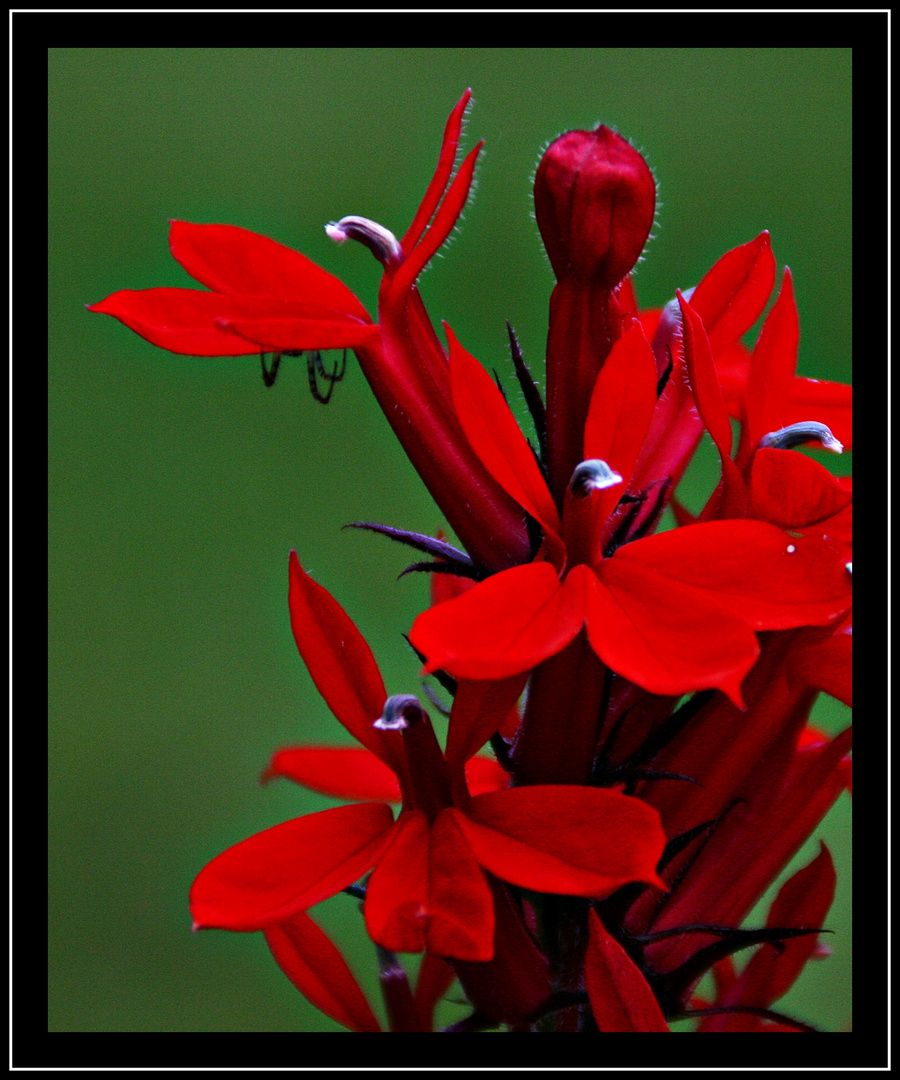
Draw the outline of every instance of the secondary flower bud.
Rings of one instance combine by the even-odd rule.
[[[593,131],[571,131],[559,137],[545,152],[536,174],[534,192],[537,223],[557,279],[570,274],[591,279],[608,288],[614,288],[633,267],[641,253],[652,226],[655,206],[655,181],[643,157],[628,142],[602,124]]]

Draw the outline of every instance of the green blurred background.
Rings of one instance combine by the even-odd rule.
[[[457,235],[420,283],[433,319],[446,319],[481,361],[509,375],[504,320],[510,319],[539,374],[552,279],[532,216],[530,181],[542,148],[562,130],[605,122],[642,148],[659,181],[658,225],[635,283],[642,306],[657,306],[696,282],[721,253],[769,228],[778,262],[793,269],[801,318],[800,374],[850,380],[850,50],[712,49],[50,49],[50,984],[50,1031],[337,1031],[286,982],[258,934],[190,933],[186,894],[196,872],[221,849],[260,829],[334,803],[281,782],[262,789],[257,778],[275,747],[309,741],[350,742],[316,693],[292,642],[286,600],[288,551],[296,548],[305,567],[341,601],[371,643],[390,693],[418,691],[417,665],[400,636],[426,601],[427,581],[416,575],[394,582],[409,556],[380,537],[339,528],[365,519],[430,532],[442,521],[400,450],[354,362],[327,409],[311,400],[303,362],[286,358],[274,389],[263,387],[257,360],[175,358],[82,306],[121,288],[193,284],[167,253],[167,218],[241,225],[297,248],[345,281],[374,313],[379,267],[359,245],[334,246],[322,226],[346,214],[362,214],[402,234],[430,178],[447,113],[468,85],[475,90],[464,146],[486,139],[476,190]],[[833,957],[810,967],[780,1007],[828,1030],[846,1030],[850,1017],[849,799],[844,795],[821,829],[838,864],[839,896],[828,922]],[[315,910],[377,1002],[374,958],[352,899],[340,895]],[[846,724],[846,710],[828,700],[815,714],[833,732]],[[440,1018],[450,1023],[463,1009],[448,1003]]]

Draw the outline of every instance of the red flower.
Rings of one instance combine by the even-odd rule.
[[[364,218],[348,217],[328,227],[329,234],[338,241],[353,237],[369,247],[383,266],[377,327],[354,295],[342,283],[301,254],[262,236],[234,226],[171,223],[171,253],[193,278],[212,291],[177,288],[118,291],[88,310],[111,314],[152,343],[176,353],[208,356],[294,353],[307,350],[353,349],[381,407],[416,469],[469,553],[486,567],[499,568],[527,559],[527,538],[521,512],[485,470],[462,435],[451,405],[446,355],[435,334],[416,287],[416,279],[450,234],[467,200],[481,143],[467,155],[451,181],[463,115],[472,93],[467,91],[449,116],[436,172],[409,229],[399,241],[385,228]]]
[[[342,724],[396,775],[403,797],[403,811],[395,823],[388,805],[374,803],[346,806],[309,815],[262,832],[220,854],[199,875],[190,894],[195,925],[243,931],[271,930],[355,881],[373,866],[364,908],[368,932],[378,944],[393,951],[428,951],[462,960],[487,962],[494,954],[494,901],[484,870],[506,881],[537,891],[600,897],[635,879],[658,884],[655,868],[665,842],[655,813],[643,803],[613,790],[552,786],[509,789],[469,797],[440,750],[428,719],[413,697],[387,697],[378,669],[365,641],[335,600],[305,574],[292,554],[290,600],[292,625],[299,649],[321,694]],[[509,699],[495,703],[497,718],[509,712]],[[466,711],[466,694],[458,694],[454,710]],[[470,756],[471,750],[461,749],[456,760]]]
[[[791,451],[793,447],[814,442],[839,453],[844,449],[828,426],[809,415],[802,421],[786,422],[792,414],[789,402],[794,381],[799,335],[798,319],[790,273],[785,271],[781,293],[768,315],[750,361],[748,382],[741,399],[741,436],[736,458],[732,460],[732,431],[713,358],[711,343],[698,311],[679,294],[679,301],[684,322],[684,352],[698,411],[721,456],[723,479],[698,520],[747,517],[768,521],[793,531],[817,533],[848,540],[851,491],[816,461]]]
[[[773,293],[776,266],[767,233],[725,254],[700,281],[657,312],[639,312],[630,277],[655,217],[655,181],[640,153],[608,128],[566,133],[548,147],[535,176],[535,213],[557,282],[550,301],[546,408],[510,333],[513,363],[535,425],[539,450],[530,448],[495,384],[449,329],[443,349],[415,284],[455,224],[468,196],[481,143],[453,171],[468,91],[450,113],[435,174],[407,232],[400,238],[372,220],[351,215],[326,227],[333,240],[356,239],[382,264],[377,324],[340,281],[287,247],[233,226],[171,223],[173,256],[204,289],[124,290],[93,306],[172,352],[212,356],[352,349],[406,451],[465,548],[383,525],[366,525],[435,558],[409,569],[435,571],[434,606],[415,619],[411,641],[454,699],[444,749],[415,697],[388,694],[369,647],[340,605],[291,558],[289,604],[295,641],[321,696],[361,747],[291,747],[277,751],[265,773],[355,802],[286,822],[237,844],[208,863],[190,890],[195,926],[262,932],[283,972],[321,1010],[355,1032],[382,1030],[344,959],[306,911],[341,889],[364,898],[365,926],[376,945],[390,1031],[430,1031],[433,1007],[456,973],[475,1011],[457,1031],[505,1021],[518,1030],[667,1031],[667,1020],[684,1013],[702,973],[715,971],[718,995],[699,1030],[806,1030],[770,1010],[810,958],[835,885],[827,851],[783,886],[764,929],[742,929],[742,920],[850,781],[850,729],[829,740],[808,726],[809,709],[820,690],[850,704],[850,485],[793,449],[811,441],[836,450],[849,442],[849,389],[796,377],[799,324],[788,271],[752,352],[741,343]],[[696,519],[672,498],[705,429],[721,455],[721,482]],[[415,993],[394,955],[425,951]],[[738,976],[729,957],[749,944],[761,947]],[[651,536],[670,503],[679,527]],[[475,756],[489,738],[499,760]]]
[[[475,451],[500,484],[544,529],[544,559],[495,575],[458,598],[422,613],[413,625],[411,641],[427,658],[427,672],[441,668],[460,678],[498,679],[531,669],[562,650],[584,627],[593,650],[614,671],[656,694],[676,695],[709,686],[721,688],[739,705],[740,684],[760,652],[753,631],[830,622],[850,607],[850,583],[841,546],[821,537],[797,539],[768,524],[754,521],[720,521],[680,528],[604,552],[601,537],[622,494],[626,493],[656,405],[655,360],[639,325],[634,325],[613,347],[595,383],[584,427],[583,459],[569,486],[561,519],[531,451],[492,380],[449,330],[451,383],[457,415]]]

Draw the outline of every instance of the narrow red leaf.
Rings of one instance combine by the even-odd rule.
[[[818,938],[815,933],[785,940],[778,948],[769,943],[761,945],[755,952],[740,975],[724,995],[717,996],[716,1005],[721,1007],[746,1006],[764,1009],[770,1007],[789,990],[799,976],[817,946]],[[822,927],[834,898],[836,879],[833,863],[827,848],[820,842],[820,854],[810,863],[795,873],[781,888],[770,908],[766,923],[768,927],[815,928]],[[703,1031],[761,1031],[760,1018],[745,1014],[735,1013],[709,1017],[703,1021]]]
[[[314,1006],[339,1023],[353,1031],[378,1032],[382,1030],[372,1011],[366,998],[340,952],[311,918],[303,912],[282,923],[269,927],[265,932],[266,941],[278,965],[294,985]]]
[[[612,938],[595,912],[591,910],[588,916],[589,941],[585,961],[585,984],[595,1021],[600,1032],[668,1032],[669,1028],[653,993],[644,976],[619,943]]]

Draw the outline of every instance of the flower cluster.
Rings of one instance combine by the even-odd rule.
[[[764,928],[743,927],[747,914],[849,783],[850,731],[829,739],[806,724],[820,691],[850,704],[851,605],[850,484],[796,448],[812,443],[839,452],[850,443],[850,388],[796,376],[799,318],[787,269],[752,349],[742,343],[775,291],[776,267],[767,232],[724,255],[693,289],[679,290],[663,311],[640,311],[630,277],[655,219],[655,181],[640,153],[608,127],[565,133],[547,148],[535,176],[536,219],[557,281],[550,300],[545,397],[529,373],[510,329],[511,359],[534,425],[533,442],[523,434],[499,387],[447,325],[445,348],[421,300],[416,280],[452,230],[469,195],[480,143],[455,167],[468,91],[450,114],[434,178],[402,239],[367,218],[347,217],[327,227],[332,239],[363,242],[383,267],[376,323],[345,285],[295,251],[235,226],[171,223],[173,257],[206,289],[123,290],[94,305],[162,348],[181,354],[260,356],[269,383],[283,354],[306,354],[314,394],[326,401],[340,372],[323,364],[322,350],[353,350],[383,411],[461,545],[381,524],[359,523],[425,555],[409,569],[432,574],[432,604],[414,620],[409,643],[452,703],[443,746],[415,695],[389,694],[367,643],[341,605],[290,556],[289,607],[296,645],[322,698],[360,748],[294,747],[275,752],[266,772],[348,802],[259,832],[211,860],[192,885],[190,904],[195,926],[263,932],[274,958],[294,985],[326,1014],[353,1031],[381,1031],[381,1024],[340,952],[307,912],[341,890],[361,900],[366,929],[376,948],[390,1031],[431,1031],[435,1005],[457,977],[472,1009],[453,1031],[504,1025],[515,1031],[668,1031],[672,1018],[698,1016],[698,1031],[805,1031],[808,1026],[771,1009],[815,954],[836,884],[828,849],[782,885]],[[718,449],[722,477],[696,517],[677,500],[678,486],[705,431]],[[397,953],[425,953],[414,989]],[[716,999],[695,997],[697,983],[712,970]],[[740,973],[730,957],[749,946],[758,949]],[[667,508],[674,526],[657,531]]]

